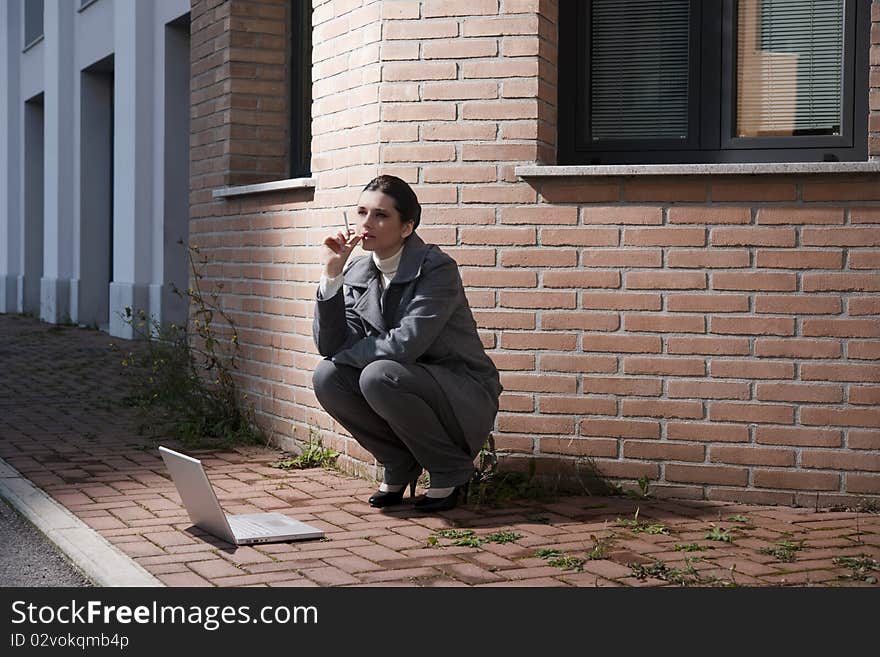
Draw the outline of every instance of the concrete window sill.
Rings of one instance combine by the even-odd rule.
[[[213,198],[228,198],[270,192],[298,189],[313,189],[316,184],[316,179],[312,177],[306,178],[295,178],[248,185],[234,186],[214,189],[212,193]]]
[[[685,175],[751,175],[774,174],[778,175],[805,174],[853,174],[880,173],[880,160],[863,162],[825,162],[730,164],[726,163],[710,164],[597,165],[545,166],[519,166],[515,168],[515,174],[522,179],[556,177],[642,176]]]

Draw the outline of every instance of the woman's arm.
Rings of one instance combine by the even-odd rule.
[[[348,347],[335,354],[332,359],[336,363],[362,368],[374,360],[387,359],[405,363],[414,363],[436,340],[458,305],[463,289],[457,263],[445,253],[434,264],[426,260],[413,297],[404,309],[400,325],[379,336],[364,336]]]
[[[312,328],[314,341],[320,354],[325,357],[331,356],[355,343],[365,335],[362,323],[358,316],[351,308],[354,302],[349,292],[345,292],[339,281],[337,285],[329,286],[328,292],[332,292],[328,298],[322,298],[320,288],[318,292]]]

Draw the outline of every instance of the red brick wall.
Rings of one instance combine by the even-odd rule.
[[[316,190],[211,199],[210,190],[235,180],[230,159],[193,156],[193,240],[209,252],[211,278],[225,283],[225,302],[241,328],[244,361],[240,381],[257,405],[259,417],[280,444],[307,439],[310,427],[319,428],[326,443],[343,452],[342,467],[370,473],[372,460],[317,404],[309,384],[317,360],[310,331],[318,267],[317,244],[340,223],[338,209],[354,203],[363,184],[379,172],[395,173],[413,184],[425,208],[419,234],[456,257],[484,343],[499,368],[505,389],[494,435],[507,467],[525,469],[532,459],[539,473],[572,475],[591,456],[607,476],[631,482],[644,474],[659,495],[792,504],[832,503],[880,493],[880,305],[877,294],[880,283],[880,181],[876,175],[658,176],[521,180],[515,166],[555,162],[557,2],[549,0],[437,0],[386,2],[315,2],[313,161]],[[870,150],[878,156],[880,3],[873,2]],[[194,113],[215,104],[193,136],[209,131],[235,96],[233,83],[229,92],[204,101],[194,92]],[[210,31],[228,3],[212,8],[216,20],[197,23],[196,9],[194,4],[194,31]],[[212,36],[216,52],[224,53],[223,32]]]

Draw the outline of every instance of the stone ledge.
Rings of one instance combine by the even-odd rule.
[[[628,176],[689,175],[749,175],[772,174],[851,174],[880,173],[880,160],[863,162],[809,162],[737,164],[725,163],[700,164],[590,165],[552,166],[517,166],[514,173],[520,178],[553,177],[595,177]]]
[[[212,193],[213,198],[224,198],[268,192],[296,189],[313,189],[316,184],[316,179],[312,177],[307,178],[295,178],[248,185],[234,186],[214,189]]]

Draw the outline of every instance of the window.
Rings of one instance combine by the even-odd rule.
[[[559,163],[568,164],[748,162],[866,160],[870,18],[870,0],[593,0],[560,3]]]
[[[24,48],[28,47],[43,36],[44,30],[43,26],[44,12],[44,0],[25,0],[24,7]]]
[[[312,95],[312,5],[311,0],[291,0],[291,9],[290,80],[291,95],[290,128],[290,152],[289,177],[309,177],[311,169],[311,117]]]

